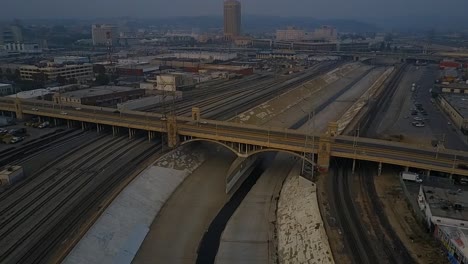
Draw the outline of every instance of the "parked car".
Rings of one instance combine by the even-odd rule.
[[[22,137],[13,137],[12,139],[11,137],[10,143],[13,144],[23,141],[25,139]]]

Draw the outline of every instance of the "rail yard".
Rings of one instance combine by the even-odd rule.
[[[125,251],[131,235],[119,235],[124,230],[106,230],[99,219],[112,214],[107,211],[132,183],[138,181],[144,171],[155,166],[170,174],[185,172],[184,180],[173,186],[152,216],[145,220],[144,235],[139,235],[137,248],[132,249],[130,261],[134,263],[146,263],[153,258],[169,263],[187,262],[192,263],[269,263],[300,254],[302,241],[320,241],[320,246],[330,263],[344,261],[356,263],[415,263],[419,262],[394,231],[394,224],[385,217],[373,179],[383,171],[398,166],[331,157],[329,172],[317,170],[316,166],[302,161],[300,155],[276,154],[279,150],[272,149],[270,153],[237,158],[214,141],[183,144],[181,153],[168,147],[169,135],[88,123],[67,120],[70,111],[87,115],[99,112],[110,117],[139,118],[139,113],[105,107],[80,107],[57,104],[63,118],[40,116],[39,112],[47,108],[33,102],[26,110],[39,113],[27,115],[58,125],[46,134],[10,147],[0,148],[0,164],[7,172],[21,168],[23,177],[0,189],[0,263],[83,263],[91,255],[102,262],[111,262],[121,254],[101,245],[93,249],[85,246],[96,234],[110,232],[102,238],[105,244],[120,244],[119,252]],[[299,71],[286,74],[262,72],[217,83],[207,84],[182,92],[182,99],[164,100],[145,110],[143,123],[164,122],[174,116],[185,118],[187,124],[196,122],[203,128],[205,120],[226,121],[246,125],[304,131],[315,141],[315,134],[327,134],[331,123],[339,123],[346,117],[346,127],[336,133],[357,138],[365,136],[386,140],[390,137],[384,133],[406,118],[400,118],[406,110],[390,112],[385,110],[401,107],[397,102],[408,95],[404,90],[415,67],[407,63],[383,63],[336,60],[313,63]],[[314,222],[321,233],[304,235],[295,247],[296,253],[288,253],[277,239],[287,236],[289,227],[275,225],[279,199],[292,193],[293,189],[281,190],[283,183],[300,175],[307,181],[317,185],[316,207],[320,207],[323,222]],[[167,187],[163,182],[150,190],[142,190],[137,199],[123,206],[138,206],[145,198]],[[320,158],[312,151],[302,156],[315,163]],[[194,116],[194,107],[199,109],[202,121],[189,119]],[[178,158],[197,163],[189,169]],[[227,185],[231,178],[241,179],[228,190]],[[317,149],[319,142],[310,142],[303,143]],[[448,154],[440,153],[440,159],[451,160]],[[187,211],[198,220],[193,221],[186,217]],[[362,140],[361,151],[370,151]],[[190,154],[204,153],[200,159]],[[300,196],[296,195],[297,203],[304,203]],[[170,132],[170,125],[162,123],[166,130]],[[256,222],[247,220],[254,214]],[[281,223],[294,225],[282,219]],[[410,133],[400,138],[410,138]]]

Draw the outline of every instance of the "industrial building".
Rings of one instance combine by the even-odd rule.
[[[439,93],[454,94],[468,94],[468,84],[466,83],[443,83],[435,85],[434,93],[435,92]]]
[[[463,132],[466,133],[468,132],[468,99],[466,96],[454,94],[441,94],[438,98],[438,102],[442,109],[448,114],[452,121],[454,126],[455,126]]]
[[[136,89],[131,87],[115,86],[100,86],[58,94],[57,92],[54,96],[54,100],[56,103],[75,104],[80,105],[109,106],[113,106],[126,101],[136,99],[141,97],[145,95],[145,90],[141,89]]]
[[[370,43],[366,41],[348,43],[338,42],[316,42],[305,42],[283,41],[279,41],[268,39],[253,39],[252,42],[252,46],[256,48],[275,49],[287,49],[296,50],[319,51],[368,51],[369,49]]]
[[[2,96],[9,95],[13,93],[13,86],[10,84],[6,84],[0,83],[0,96]]]
[[[48,81],[55,81],[59,75],[67,79],[75,78],[79,82],[84,82],[92,80],[94,77],[93,68],[93,64],[80,64],[64,65],[60,64],[48,63],[47,66],[42,67],[33,65],[23,65],[19,67],[21,79],[24,80],[33,80],[35,74],[44,73]]]
[[[261,51],[256,54],[256,58],[259,59],[284,59],[295,60],[296,58],[296,52],[292,50],[275,50],[271,51]]]
[[[59,64],[80,64],[89,63],[90,61],[88,57],[76,56],[56,56],[58,57],[54,57],[54,63]]]
[[[39,44],[35,43],[8,43],[3,45],[5,50],[8,52],[21,53],[30,53],[37,54],[42,53],[42,49],[40,48]]]
[[[152,62],[158,65],[163,66],[177,68],[182,68],[188,71],[193,72],[199,72],[200,70],[215,71],[224,71],[237,74],[244,75],[249,75],[253,74],[253,67],[233,66],[234,65],[215,64],[201,63],[198,61],[183,60],[165,59],[156,59]]]
[[[195,84],[195,82],[192,76],[188,76],[187,74],[179,73],[173,73],[169,74],[162,74],[157,76],[157,84],[156,88],[157,90],[166,91],[173,91],[182,90],[191,87]]]
[[[224,34],[225,38],[229,39],[233,39],[241,34],[241,4],[239,1],[235,0],[226,0],[224,3]]]
[[[116,71],[119,76],[144,76],[146,75],[160,70],[160,67],[157,65],[142,63],[143,64],[138,64],[126,65],[118,66],[116,67]]]
[[[439,239],[444,246],[450,259],[454,261],[450,263],[468,263],[468,249],[466,246],[468,242],[467,236],[468,234],[468,211],[466,211],[468,200],[468,194],[463,191],[446,189],[421,185],[418,197],[418,206],[425,216],[427,227],[434,232],[435,237]]]
[[[92,25],[92,37],[93,45],[96,46],[113,46],[117,45],[118,41],[118,36],[117,27],[112,25],[99,24],[96,24]]]

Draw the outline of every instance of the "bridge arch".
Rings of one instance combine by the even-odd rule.
[[[224,147],[228,149],[238,156],[239,157],[247,158],[258,154],[261,153],[271,152],[286,153],[290,154],[304,160],[314,166],[316,166],[317,165],[314,160],[297,152],[279,149],[271,148],[259,148],[255,149],[245,152],[241,152],[237,150],[233,147],[220,141],[208,139],[193,138],[181,142],[181,145],[188,144],[192,142],[196,142],[198,141],[215,143],[216,144]]]
[[[299,153],[292,151],[278,149],[270,148],[263,148],[265,149],[260,149],[249,152],[247,156],[248,157],[256,155],[260,153],[272,152],[285,153],[290,154],[294,156],[300,158],[298,159],[303,159],[308,162],[314,166],[316,166],[316,163],[311,159]]]
[[[181,142],[181,145],[189,144],[190,143],[199,141],[204,142],[209,142],[214,143],[218,145],[222,146],[228,149],[238,156],[241,157],[246,157],[249,155],[245,155],[241,153],[240,153],[232,147],[219,141],[215,140],[207,139],[194,138],[192,139],[186,140]]]

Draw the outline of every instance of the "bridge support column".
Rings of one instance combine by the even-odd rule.
[[[17,98],[16,97],[15,104],[15,108],[16,118],[20,120],[22,120],[24,116],[23,115],[23,110],[22,105],[19,99]]]
[[[112,131],[113,137],[115,137],[119,135],[119,127],[112,126]]]
[[[135,135],[135,130],[130,128],[129,129],[129,139],[134,139]]]
[[[319,143],[318,156],[317,163],[318,167],[321,172],[327,172],[329,167],[330,160],[331,146],[333,139],[337,134],[338,129],[338,125],[337,122],[330,122],[328,126],[327,132],[324,136],[320,138]]]
[[[378,176],[380,176],[382,172],[382,162],[379,162],[378,169],[377,177]]]
[[[70,128],[70,120],[67,120],[67,128]]]
[[[175,116],[171,116],[168,118],[167,125],[167,131],[168,141],[168,145],[170,148],[174,148],[178,146],[179,142],[179,140],[177,132],[177,125],[176,118]]]
[[[148,139],[150,143],[153,139],[154,139],[156,134],[154,134],[156,133],[152,131],[148,131]]]
[[[86,127],[85,123],[83,122],[81,122],[82,126],[82,130],[84,131]]]
[[[426,176],[430,176],[431,171],[429,170],[426,171]]]
[[[199,122],[200,118],[201,118],[200,109],[201,108],[196,107],[192,107],[192,120],[198,122]]]
[[[317,163],[318,167],[321,172],[328,172],[330,160],[331,140],[330,138],[320,138],[319,143],[318,156]]]

